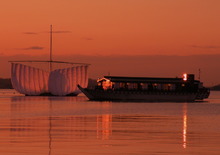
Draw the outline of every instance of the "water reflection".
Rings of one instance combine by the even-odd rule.
[[[207,134],[207,128],[206,131],[199,116],[192,118],[192,108],[200,105],[196,103],[180,103],[176,104],[162,103],[125,103],[97,102],[87,102],[85,98],[72,98],[42,97],[37,99],[33,97],[17,97],[12,99],[8,106],[10,110],[9,115],[8,125],[6,120],[0,119],[1,124],[5,123],[5,130],[9,135],[2,138],[9,139],[8,147],[12,144],[27,151],[27,154],[46,154],[53,155],[61,153],[66,155],[75,154],[89,154],[85,151],[89,148],[93,150],[92,154],[104,154],[107,148],[120,148],[116,154],[133,154],[154,154],[161,154],[164,152],[176,152],[172,154],[177,154],[181,151],[187,151],[201,143],[202,128]],[[164,151],[153,152],[157,148]],[[113,151],[109,150],[111,155],[116,153]],[[208,136],[204,134],[205,139]],[[133,112],[129,111],[130,108]]]
[[[198,103],[122,103],[100,102],[87,102],[87,99],[83,97],[32,97],[18,96],[8,97],[8,95],[0,98],[0,150],[1,154],[19,155],[43,155],[47,154],[52,155],[63,154],[67,155],[78,154],[94,154],[99,155],[108,154],[153,154],[157,155],[162,154],[196,154],[205,155],[209,154],[218,155],[220,151],[219,145],[220,143],[220,126],[219,122],[220,118],[220,98],[219,100],[220,91],[216,96],[208,102]]]
[[[51,155],[51,151],[52,147],[51,148],[52,140],[52,133],[51,135],[52,127],[52,113],[51,115],[52,107],[52,103],[50,99],[49,106],[49,114],[48,118],[49,122],[49,128],[48,126],[49,130],[48,128],[49,143],[49,151],[48,155]]]
[[[19,102],[39,102],[46,101],[44,102],[53,101],[69,102],[73,103],[74,102],[85,101],[86,97],[82,96],[74,97],[69,96],[67,97],[51,96],[13,96],[12,98],[11,96],[11,100],[13,103],[17,102],[21,103]]]
[[[183,106],[183,148],[186,148],[187,146],[187,103],[184,103]]]
[[[110,140],[119,136],[122,138],[128,134],[134,135],[144,139],[153,139],[156,141],[160,141],[167,137],[176,137],[180,131],[168,132],[169,130],[173,130],[173,124],[175,123],[182,122],[183,126],[182,134],[183,148],[187,148],[187,103],[182,104],[182,110],[183,112],[182,121],[178,118],[174,118],[161,115],[112,115],[112,103],[108,102],[104,102],[96,104],[91,103],[89,104],[85,104],[83,98],[73,98],[41,97],[37,99],[33,97],[18,97],[12,98],[11,107],[11,115],[10,136],[12,137],[11,142],[16,143],[27,142],[25,143],[43,141],[48,147],[48,155],[52,154],[53,150],[53,144],[63,141],[72,142],[76,142],[85,139]],[[163,130],[157,127],[163,122],[167,122],[163,126]],[[90,115],[86,115],[89,110],[95,112]],[[114,122],[115,126],[112,126]],[[78,116],[78,112],[80,112]]]
[[[111,125],[112,123],[112,115],[110,114],[104,114],[102,115],[97,115],[96,118],[97,127],[96,131],[96,135],[97,139],[108,140],[112,133]],[[82,135],[87,132],[86,130],[87,126],[81,125],[81,123],[83,124],[86,122],[87,118],[88,117],[82,116],[78,116],[74,117],[71,117],[69,120],[69,117],[65,117],[65,118],[61,120],[68,120],[67,125],[67,127],[70,123],[75,125],[78,126],[83,126],[83,129],[79,130],[71,130],[72,126],[71,124],[70,130],[70,134],[68,135],[73,135],[73,133],[78,132],[79,132],[79,135]],[[52,143],[53,133],[52,135],[53,130],[53,126],[56,126],[56,123],[55,125],[57,119],[56,118],[52,116],[53,107],[53,103],[54,99],[50,99],[49,106],[49,118],[48,116],[49,124],[48,130],[49,142],[49,153],[47,154],[51,155],[52,149]],[[100,105],[102,110],[105,113],[110,113],[111,111],[112,104],[109,102],[104,102]],[[86,138],[87,135],[83,135],[85,136],[81,136]],[[77,133],[75,136],[77,137]],[[54,131],[56,130],[55,128]],[[78,99],[77,101],[79,101]]]
[[[97,115],[97,138],[100,139],[104,140],[108,140],[112,133],[112,117],[111,112],[112,104],[108,102],[103,102],[102,106],[101,104],[102,111],[105,111],[103,112],[107,114],[99,115]]]
[[[97,118],[97,138],[100,139],[104,140],[108,140],[112,133],[112,115],[106,114],[104,115],[98,115]]]

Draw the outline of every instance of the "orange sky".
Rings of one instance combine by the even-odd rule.
[[[28,56],[27,55],[34,56],[49,55],[49,36],[48,32],[51,24],[53,24],[53,29],[56,33],[53,34],[53,55],[60,55],[64,56],[75,55],[105,56],[112,55],[118,56],[125,55],[166,55],[170,56],[175,55],[179,56],[200,55],[216,55],[220,54],[220,19],[220,0],[9,0],[0,2],[0,16],[1,22],[0,35],[0,57],[6,61],[5,58],[16,58],[14,55],[26,54],[25,60]],[[208,65],[207,70],[213,70],[212,66],[216,66],[216,64],[208,64],[204,61],[203,67]],[[0,77],[8,77],[10,71],[0,73]],[[5,63],[0,62],[0,69],[5,68]],[[191,70],[197,70],[201,65],[197,65]],[[215,69],[212,74],[220,75]],[[98,72],[97,68],[92,66],[92,70]],[[163,61],[171,66],[176,64]],[[141,71],[132,76],[142,75]],[[157,62],[151,67],[154,71]],[[106,69],[111,71],[115,69],[109,65],[110,69]],[[181,68],[180,73],[187,69]],[[215,83],[220,82],[216,77]],[[9,62],[7,68],[11,68]],[[104,71],[99,74],[106,74]],[[173,68],[167,68],[168,71]],[[176,76],[176,72],[172,74]],[[208,82],[213,84],[213,81]],[[149,76],[144,74],[143,76]]]
[[[5,55],[24,54],[44,54],[48,52],[49,46],[49,35],[45,32],[49,31],[49,25],[53,23],[54,31],[61,32],[54,35],[54,54],[87,54],[91,55],[95,54],[106,55],[118,54],[141,55],[156,54],[169,55],[214,54],[220,53],[220,33],[219,29],[220,25],[220,8],[220,0],[125,0],[49,0],[9,0],[1,2],[0,9],[1,28],[0,31],[0,40],[1,44],[0,49],[0,53]]]

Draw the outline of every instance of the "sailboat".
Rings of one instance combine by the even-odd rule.
[[[57,61],[52,61],[52,24],[50,27],[50,61],[36,61],[32,60],[26,61],[11,61],[11,80],[13,88],[20,93],[29,96],[47,95],[62,96],[76,96],[81,92],[77,86],[78,84],[87,87],[88,83],[88,68],[89,64],[85,63],[77,63]],[[45,67],[41,68],[37,67],[33,66],[34,63],[38,67],[40,63],[49,66],[46,70]],[[53,66],[58,66],[58,68],[53,68]]]

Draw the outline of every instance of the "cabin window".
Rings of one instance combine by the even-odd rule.
[[[114,85],[114,89],[119,89],[120,87],[120,83],[115,83]]]
[[[138,84],[137,83],[133,83],[133,89],[137,89],[138,88]]]
[[[133,89],[133,83],[129,83],[128,86],[129,91],[130,90]]]
[[[151,84],[148,85],[148,90],[151,90],[149,91],[153,90],[153,85]]]
[[[142,89],[145,90],[149,89],[148,88],[148,84],[147,83],[143,83],[142,85]]]
[[[112,82],[109,80],[105,80],[107,81],[103,81],[102,84],[104,90],[111,89],[112,89]]]
[[[128,83],[127,87],[128,86],[127,88],[130,90],[135,89],[137,89],[137,83]]]
[[[162,89],[162,84],[157,84],[157,89],[160,90]]]
[[[143,83],[138,83],[137,88],[138,86],[138,90],[142,90],[142,87]]]
[[[115,82],[112,82],[112,89],[115,89]]]
[[[170,90],[175,90],[176,88],[175,84],[170,84]]]
[[[153,88],[155,91],[158,87],[158,84],[156,83],[153,84]]]
[[[176,88],[175,84],[171,84],[167,83],[169,84],[162,84],[162,90],[169,91],[171,90],[172,91],[176,89]]]
[[[128,89],[128,84],[123,82],[119,83],[119,89]]]
[[[168,90],[167,84],[162,84],[162,90]]]
[[[120,83],[120,88],[124,88],[125,84],[126,83]]]
[[[172,90],[171,89],[171,84],[167,84],[168,91]]]

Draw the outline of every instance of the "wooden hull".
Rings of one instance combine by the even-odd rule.
[[[91,100],[102,101],[137,101],[156,102],[192,102],[196,100],[201,100],[204,98],[199,99],[197,98],[198,94],[198,93],[177,92],[161,92],[137,91],[124,91],[102,90],[98,90],[83,88],[79,86],[78,86],[81,91]]]

